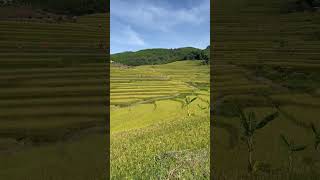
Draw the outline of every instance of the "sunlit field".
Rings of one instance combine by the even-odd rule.
[[[210,141],[209,134],[210,130],[209,123],[209,65],[202,65],[200,61],[180,61],[167,64],[157,65],[147,65],[132,67],[116,64],[111,64],[111,179],[170,179],[174,178],[209,179],[209,149]]]

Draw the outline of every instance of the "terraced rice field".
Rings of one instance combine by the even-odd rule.
[[[311,121],[320,128],[320,122],[317,118],[320,110],[319,87],[319,47],[320,39],[313,35],[319,31],[320,14],[310,12],[280,13],[281,8],[286,7],[288,1],[255,1],[247,0],[234,2],[217,0],[212,10],[213,36],[214,49],[212,54],[213,60],[213,83],[212,94],[214,101],[214,118],[215,122],[214,149],[215,162],[213,162],[217,179],[232,179],[247,178],[247,159],[248,153],[246,145],[241,139],[242,134],[240,122],[233,108],[235,102],[241,105],[247,112],[251,111],[256,112],[258,119],[275,110],[273,103],[279,104],[281,110],[280,117],[263,129],[257,132],[255,139],[254,159],[265,165],[263,170],[258,172],[259,177],[263,179],[319,179],[319,174],[313,170],[319,167],[318,158],[319,152],[314,149],[314,136],[310,125]],[[288,166],[288,154],[283,143],[280,138],[282,133],[297,144],[308,145],[307,149],[295,154],[293,168],[295,173],[289,174],[287,170]]]
[[[106,43],[109,35],[107,31],[108,17],[105,13],[79,17],[77,23],[53,23],[26,21],[22,20],[0,21],[0,127],[0,179],[102,179],[106,178],[105,169],[105,153],[106,143],[104,134],[108,100],[107,93],[108,88],[107,75],[109,69],[107,56],[108,48]]]
[[[210,143],[209,132],[209,111],[208,107],[209,103],[209,67],[198,61],[180,61],[169,64],[131,67],[113,64],[111,66],[111,175],[111,179],[122,179],[127,178],[131,179],[178,178],[176,177],[209,179],[209,147]],[[182,108],[184,104],[185,98],[193,98],[198,97],[188,107]],[[187,115],[189,110],[190,116]]]

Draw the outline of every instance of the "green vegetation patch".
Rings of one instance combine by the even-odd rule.
[[[112,64],[111,69],[111,78],[126,79],[127,77],[135,80],[124,83],[120,81],[111,81],[111,102],[112,106],[111,111],[111,177],[115,179],[123,179],[127,178],[131,179],[152,179],[156,178],[167,179],[179,178],[202,179],[208,179],[210,174],[209,155],[210,134],[209,105],[210,94],[208,90],[209,86],[209,69],[208,65],[204,65],[199,61],[179,61],[160,65],[148,65],[126,68]],[[165,81],[148,81],[154,77],[166,77]],[[190,80],[196,84],[189,84]],[[200,90],[200,86],[206,90]]]

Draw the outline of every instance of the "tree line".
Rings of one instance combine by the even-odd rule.
[[[127,65],[136,66],[140,65],[144,65],[163,64],[172,62],[176,61],[187,60],[203,60],[204,64],[208,64],[210,59],[210,46],[203,50],[191,47],[180,48],[174,49],[150,49],[142,50],[135,52],[127,52],[119,53],[111,55],[111,60],[115,62]]]

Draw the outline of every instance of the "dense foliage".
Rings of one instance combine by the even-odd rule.
[[[189,47],[174,49],[150,49],[142,50],[135,52],[127,52],[119,53],[111,55],[111,60],[118,63],[135,66],[141,65],[160,64],[170,63],[171,62],[183,60],[205,60],[206,63],[208,63],[210,57],[209,54],[209,45],[205,50]]]
[[[207,48],[203,50],[203,52],[206,57],[205,59],[204,59],[206,64],[209,64],[210,56],[210,46],[211,45],[207,46]]]

